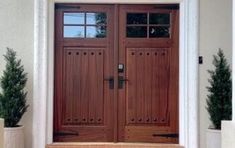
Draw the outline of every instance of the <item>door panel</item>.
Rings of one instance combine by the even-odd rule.
[[[64,114],[64,124],[91,124],[98,125],[103,123],[103,105],[104,100],[103,93],[104,88],[103,83],[104,78],[103,75],[104,68],[103,65],[103,49],[66,49],[64,54],[65,58],[64,69],[64,76],[65,96],[63,97],[64,107],[62,111]]]
[[[119,141],[136,142],[150,142],[173,143],[178,143],[178,60],[178,11],[171,8],[162,8],[152,5],[121,5],[119,11],[119,63],[124,64],[126,68],[124,72],[118,74],[128,80],[123,88],[118,90],[119,110],[118,137]]]
[[[108,141],[113,141],[114,134],[113,125],[113,100],[114,90],[110,88],[110,83],[106,80],[113,75],[113,13],[112,6],[106,5],[80,5],[75,4],[71,5],[56,5],[56,20],[55,63],[55,82],[54,133],[54,141],[74,142],[79,141],[93,142]],[[106,28],[106,30],[101,31],[101,28]]]
[[[168,83],[166,83],[169,75],[169,61],[167,51],[167,49],[144,49],[136,48],[132,49],[128,48],[130,49],[126,49],[127,53],[127,73],[128,83],[126,88],[127,110],[126,108],[127,118],[127,124],[160,124],[167,123],[168,115]]]

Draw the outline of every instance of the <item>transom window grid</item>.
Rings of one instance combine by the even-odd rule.
[[[63,34],[64,38],[104,38],[106,37],[107,27],[107,17],[106,13],[102,12],[64,12],[63,17]],[[87,16],[89,16],[90,15],[103,15],[103,20],[100,20],[100,22],[96,22]],[[71,19],[71,17],[81,17],[78,19]],[[78,33],[80,34],[76,34],[76,32]],[[70,19],[67,18],[70,17]],[[90,32],[91,34],[88,33]],[[95,32],[96,30],[96,34]]]
[[[126,37],[129,38],[171,38],[171,17],[171,13],[165,13],[155,12],[157,13],[151,12],[139,12],[141,13],[135,12],[131,12],[126,14]],[[168,15],[168,19],[165,19],[166,22],[162,21],[158,21],[151,19],[152,17],[153,19],[155,14],[155,17],[160,17],[161,15],[167,17]],[[138,22],[131,20],[130,19],[130,15],[136,15],[140,17],[140,19],[142,14],[142,19]],[[162,30],[161,32],[165,34],[157,34],[156,31],[158,29]],[[145,18],[144,16],[145,14]],[[133,33],[135,34],[132,34]]]

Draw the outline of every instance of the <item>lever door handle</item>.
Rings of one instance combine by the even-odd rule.
[[[114,89],[114,77],[110,76],[109,78],[104,79],[104,81],[108,81],[109,83],[109,87],[110,89]]]
[[[130,81],[122,76],[118,76],[118,88],[121,89],[123,88],[125,82]]]

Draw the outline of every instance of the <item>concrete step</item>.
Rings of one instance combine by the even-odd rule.
[[[182,148],[184,147],[177,145],[179,144],[158,144],[140,143],[52,143],[54,144],[47,145],[47,147],[45,148]]]

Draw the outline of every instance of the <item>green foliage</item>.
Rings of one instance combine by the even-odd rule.
[[[6,66],[4,72],[3,70],[3,75],[0,79],[0,84],[2,91],[0,94],[0,117],[5,119],[5,127],[17,127],[17,125],[20,120],[25,112],[27,111],[28,105],[26,105],[26,100],[27,92],[24,91],[25,86],[27,81],[27,75],[24,71],[24,67],[21,64],[21,60],[17,60],[16,57],[16,52],[11,49],[7,48],[7,52],[4,56],[6,62]]]
[[[210,119],[213,125],[213,128],[217,129],[221,129],[221,120],[231,120],[232,114],[232,88],[231,71],[223,52],[220,48],[218,52],[214,57],[213,64],[215,68],[215,70],[208,70],[209,73],[211,78],[208,80],[211,86],[207,87],[209,94],[207,97],[207,110],[210,116]]]

